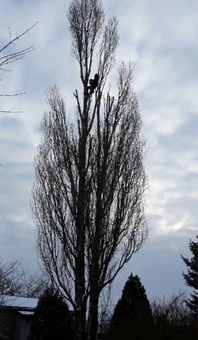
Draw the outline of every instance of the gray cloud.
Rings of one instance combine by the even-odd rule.
[[[148,149],[145,160],[145,165],[149,180],[149,186],[146,196],[146,211],[150,234],[145,246],[127,265],[115,282],[114,296],[119,293],[131,271],[140,275],[150,297],[158,295],[168,294],[185,288],[181,273],[185,268],[180,259],[180,253],[188,254],[188,242],[197,232],[197,211],[196,207],[198,198],[197,189],[197,135],[198,107],[196,98],[197,94],[197,57],[196,31],[198,6],[197,1],[192,0],[189,7],[189,0],[160,2],[156,0],[147,1],[131,0],[116,1],[106,0],[104,5],[108,15],[115,14],[119,20],[120,42],[116,59],[132,59],[136,64],[134,72],[134,89],[138,97],[143,123],[143,131]],[[9,37],[7,26],[11,26],[12,34],[18,34],[38,20],[40,23],[17,44],[17,48],[34,45],[37,49],[12,67],[12,72],[3,73],[3,79],[1,83],[4,93],[27,92],[23,97],[2,98],[0,107],[6,109],[14,108],[22,113],[0,114],[0,185],[0,239],[1,255],[6,259],[21,258],[28,268],[36,268],[34,247],[35,243],[34,239],[35,227],[32,220],[29,204],[32,184],[34,180],[33,161],[40,139],[39,126],[43,113],[47,108],[45,100],[45,92],[49,86],[57,83],[66,99],[68,113],[73,115],[73,90],[79,86],[79,72],[77,63],[72,59],[70,51],[71,43],[66,16],[67,2],[62,0],[56,3],[52,0],[30,2],[26,0],[14,1],[15,0],[1,2],[0,9],[2,15],[0,25],[0,37],[3,44]]]

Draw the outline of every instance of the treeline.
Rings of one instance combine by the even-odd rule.
[[[191,340],[196,340],[197,328],[197,321],[193,316],[188,304],[185,293],[180,292],[168,299],[156,299],[150,303],[146,295],[145,289],[141,283],[139,277],[131,274],[128,279],[124,287],[121,298],[116,305],[112,316],[107,316],[100,326],[99,335],[99,339],[114,340],[142,340],[152,340],[156,339],[161,340],[182,339]],[[16,287],[14,281],[6,292],[11,294],[12,292],[16,295],[27,296],[40,296],[36,310],[31,323],[31,333],[28,340],[38,340],[43,333],[43,340],[55,339],[60,340],[73,339],[72,331],[73,321],[73,316],[63,298],[58,292],[53,290],[52,287],[48,288],[42,293],[41,287],[38,283],[42,279],[38,279],[37,284],[35,279],[31,294],[24,288],[28,282],[31,288],[30,280],[25,281],[23,285],[19,283]]]
[[[100,323],[98,335],[98,339],[111,340],[197,340],[198,292],[198,242],[190,241],[189,247],[192,254],[192,258],[188,259],[182,256],[182,258],[188,268],[187,274],[183,273],[184,278],[187,285],[195,290],[189,299],[184,292],[180,292],[168,299],[158,299],[151,302],[147,299],[146,291],[138,276],[131,274],[124,286],[121,297],[118,301],[111,316],[107,315]],[[56,338],[58,340],[69,339],[73,340],[73,316],[63,298],[56,292],[52,288],[48,288],[40,298],[32,322],[31,334],[28,340],[39,340],[41,335],[43,340],[48,340]]]
[[[155,340],[153,339],[164,340],[178,339],[195,340],[197,332],[197,321],[187,303],[186,294],[181,292],[167,300],[165,298],[155,300],[150,303],[146,295],[145,287],[141,283],[139,277],[131,274],[128,279],[124,287],[121,298],[118,302],[113,313],[112,317],[108,320],[104,334],[103,339],[110,340]]]
[[[183,273],[183,275],[186,285],[193,289],[193,292],[188,299],[184,293],[180,292],[176,295],[174,295],[168,300],[164,299],[159,299],[149,303],[145,290],[138,276],[130,275],[124,287],[121,298],[118,302],[111,318],[107,323],[105,333],[104,339],[109,340],[132,340],[151,340],[155,339],[162,340],[196,340],[198,333],[198,234],[197,237],[197,243],[190,240],[189,247],[192,254],[191,259],[188,259],[183,256],[181,256],[188,269],[187,273]]]
[[[172,340],[195,340],[197,332],[197,321],[188,305],[188,301],[185,293],[180,292],[167,300],[165,298],[155,300],[150,303],[147,297],[145,289],[138,276],[133,276],[131,273],[122,291],[122,295],[116,305],[112,317],[108,316],[100,325],[98,339],[111,340]],[[51,340],[56,338],[58,340],[73,340],[73,313],[69,311],[68,306],[59,293],[55,291],[51,287],[46,289],[40,298],[31,323],[31,332],[28,340],[39,340],[42,335],[42,340]]]
[[[192,294],[188,298],[182,291],[168,299],[157,299],[150,302],[147,297],[145,289],[137,275],[130,274],[130,275],[124,286],[121,297],[118,301],[111,316],[107,313],[105,319],[103,316],[98,333],[98,339],[113,340],[197,340],[198,294],[198,242],[190,241],[189,248],[192,253],[191,260],[181,256],[188,269],[187,273],[183,273],[184,279],[187,285],[194,289]],[[41,277],[37,275],[28,275],[17,261],[9,264],[5,264],[0,260],[0,303],[2,307],[7,294],[10,295],[32,297],[39,297],[38,304],[31,322],[31,331],[28,340],[38,340],[42,338],[44,340],[73,340],[73,336],[74,314],[69,308],[63,296],[51,286],[51,284],[45,277]]]

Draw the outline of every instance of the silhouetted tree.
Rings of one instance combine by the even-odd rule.
[[[14,261],[9,263],[5,263],[0,257],[0,305],[3,305],[5,299],[7,295],[11,296],[15,296],[30,297],[35,298],[39,297],[44,290],[47,286],[47,279],[40,275],[36,274],[30,274],[21,267],[20,261]]]
[[[74,94],[77,108],[76,125],[70,125],[66,115],[65,103],[55,86],[48,92],[49,112],[45,113],[42,123],[43,139],[38,151],[38,155],[35,161],[36,181],[33,190],[33,210],[38,230],[38,251],[45,268],[53,283],[64,295],[74,308],[76,339],[84,340],[86,331],[92,340],[96,338],[98,323],[98,307],[100,295],[103,289],[112,282],[124,265],[142,246],[147,236],[147,228],[144,215],[143,198],[145,186],[145,175],[143,165],[143,155],[144,145],[141,134],[141,120],[137,100],[131,88],[132,74],[132,65],[120,64],[117,83],[118,93],[114,98],[104,86],[115,61],[115,52],[118,42],[117,21],[114,17],[104,24],[104,13],[100,0],[73,0],[70,5],[68,15],[73,42],[72,51],[79,64],[82,94],[76,90]],[[94,93],[88,90],[89,80],[95,72],[98,76],[98,82]],[[92,65],[95,57],[98,67]]]
[[[20,266],[20,262],[18,261],[14,261],[10,263],[4,263],[2,259],[0,257],[0,297],[1,301],[0,304],[3,304],[3,301],[5,297],[5,295],[14,295],[18,294],[21,290],[21,280],[22,274],[20,270],[19,271]]]
[[[192,288],[194,288],[193,294],[191,294],[191,299],[188,299],[187,303],[192,313],[192,315],[198,322],[198,235],[195,237],[197,238],[197,242],[194,242],[190,239],[189,248],[192,254],[193,255],[191,259],[186,258],[181,255],[181,256],[188,268],[188,270],[187,274],[183,273],[183,276],[187,285]]]
[[[118,302],[116,306],[111,320],[109,336],[111,340],[112,339],[151,339],[153,335],[153,323],[152,314],[149,301],[148,300],[145,289],[141,283],[139,277],[131,274],[126,282],[123,290],[121,299]]]
[[[27,340],[72,340],[72,318],[67,305],[63,300],[63,298],[56,292],[54,292],[52,288],[47,288],[41,297],[40,297],[31,322],[30,334]]]

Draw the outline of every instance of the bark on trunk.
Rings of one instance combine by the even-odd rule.
[[[86,338],[85,327],[86,329],[86,322],[85,318],[86,312],[86,306],[83,304],[80,309],[75,312],[75,316],[74,333],[74,340],[85,340]]]
[[[88,334],[88,340],[96,340],[97,333],[98,327],[98,308],[99,294],[97,293],[93,293],[92,295],[91,293],[90,300],[89,317]]]
[[[86,193],[85,186],[86,179],[85,181],[86,174],[85,172],[86,164],[86,153],[87,131],[87,123],[88,119],[87,106],[86,100],[84,100],[84,117],[81,128],[82,136],[79,141],[79,181],[78,214],[77,227],[76,231],[77,235],[77,252],[78,252],[75,265],[76,270],[75,277],[76,275],[75,286],[75,296],[77,308],[75,314],[75,340],[85,340],[86,324],[86,313],[85,290],[85,260],[84,256],[85,250],[85,200]]]

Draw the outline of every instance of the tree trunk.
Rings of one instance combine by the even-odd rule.
[[[88,332],[88,340],[96,340],[97,333],[98,327],[98,308],[99,294],[96,292],[95,292],[90,295],[90,300],[89,315]]]
[[[85,260],[84,256],[85,250],[85,199],[86,194],[85,183],[86,182],[85,178],[86,174],[85,170],[86,166],[86,153],[87,131],[87,124],[88,116],[86,99],[84,102],[84,117],[81,128],[82,130],[82,136],[79,140],[79,186],[78,190],[79,194],[78,201],[78,214],[76,230],[77,236],[77,255],[75,263],[76,272],[75,273],[75,296],[76,304],[77,308],[75,314],[75,340],[85,340],[86,318],[86,312],[85,289]]]
[[[75,317],[74,332],[74,340],[85,340],[86,338],[85,330],[86,324],[85,318],[86,312],[86,305],[83,303],[81,306],[81,308],[77,309],[75,313]]]
[[[75,291],[75,296],[76,304],[75,319],[74,340],[84,340],[85,338],[85,330],[86,320],[85,322],[86,314],[86,304],[84,298],[85,289],[84,272],[84,249],[83,240],[84,238],[82,234],[81,235],[77,235],[79,236],[78,243],[79,250],[78,255],[76,261],[76,270]]]

